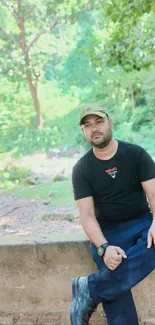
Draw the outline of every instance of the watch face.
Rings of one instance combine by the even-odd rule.
[[[98,248],[98,255],[101,256],[102,256],[104,252],[104,248],[102,246]]]

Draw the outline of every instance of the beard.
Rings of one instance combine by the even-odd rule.
[[[112,138],[112,131],[110,128],[109,131],[107,135],[106,136],[102,133],[99,133],[97,138],[97,133],[96,136],[96,140],[95,137],[93,141],[93,135],[92,138],[89,142],[89,145],[90,143],[93,147],[98,148],[105,148],[110,142]]]

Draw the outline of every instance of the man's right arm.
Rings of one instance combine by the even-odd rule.
[[[79,214],[80,222],[83,228],[90,240],[97,248],[101,246],[103,244],[107,242],[107,241],[102,232],[98,222],[95,215],[94,206],[93,197],[85,197],[87,198],[83,198],[76,201],[79,212]]]
[[[95,215],[93,198],[91,197],[85,197],[87,198],[80,199],[76,201],[79,212],[79,216],[81,224],[84,230],[88,236],[90,240],[97,248],[101,246],[102,244],[107,243],[107,241],[101,230],[100,226],[97,220]],[[125,252],[119,247],[115,246],[109,245],[106,250],[105,254],[103,258],[106,265],[110,270],[114,270],[119,266],[122,261],[122,258],[126,258]]]

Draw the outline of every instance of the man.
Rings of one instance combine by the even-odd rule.
[[[99,272],[83,278],[74,278],[72,282],[72,303],[70,313],[71,325],[88,325],[89,321],[93,312],[99,303],[103,304],[104,309],[107,319],[108,325],[138,325],[138,319],[134,302],[132,296],[131,289],[155,269],[155,251],[154,247],[155,241],[155,163],[145,150],[140,146],[121,141],[118,141],[112,138],[112,121],[103,105],[95,104],[90,104],[82,111],[80,122],[85,138],[92,147],[76,164],[73,169],[73,185],[75,198],[79,212],[80,217],[80,221],[91,242],[91,252],[94,260],[98,266]]]

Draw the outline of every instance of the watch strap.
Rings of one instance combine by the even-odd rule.
[[[99,256],[102,257],[104,256],[106,249],[109,245],[108,243],[105,243],[103,244],[99,247],[98,247],[97,251]],[[103,252],[100,256],[99,251],[102,247],[103,251]]]

